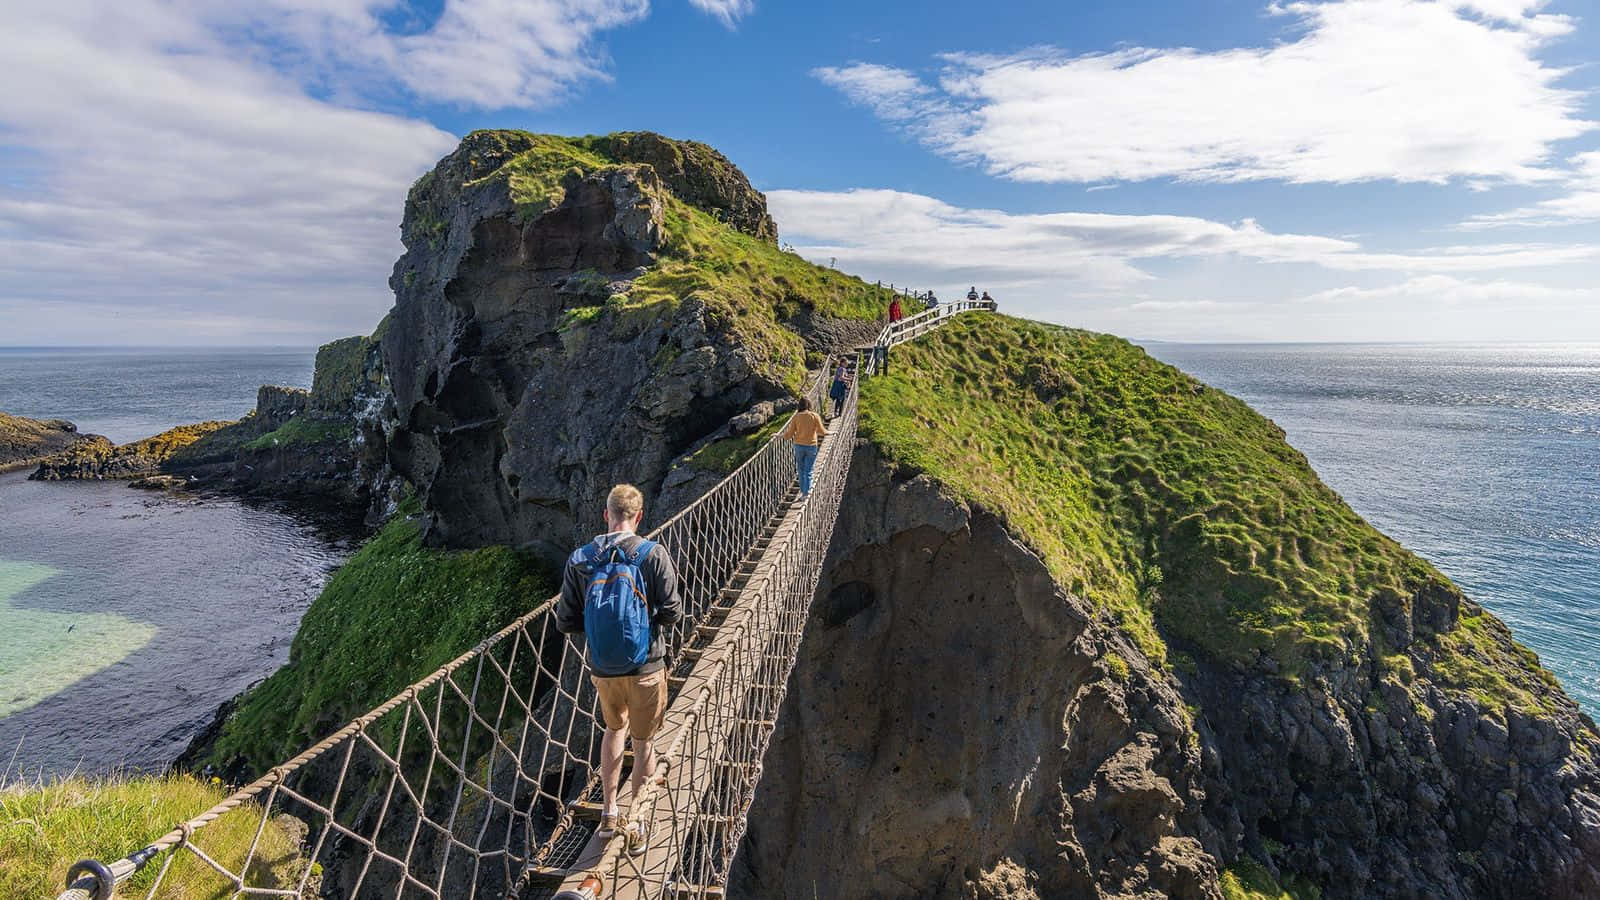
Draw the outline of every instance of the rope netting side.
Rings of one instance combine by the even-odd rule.
[[[107,866],[87,861],[73,869],[80,877],[61,899],[104,897],[146,868],[156,872],[137,895],[223,892],[238,897],[360,896],[501,897],[526,871],[572,854],[574,808],[597,789],[601,725],[581,643],[556,631],[551,598],[451,662],[143,849]],[[666,816],[650,854],[611,860],[615,875],[634,874],[611,883],[656,896],[663,885],[722,885],[737,846],[844,490],[856,425],[857,392],[853,388],[816,465],[812,499],[791,509],[784,504],[797,476],[790,444],[773,438],[730,475],[648,536],[664,545],[677,565],[686,615],[668,636],[672,656],[722,661],[674,687],[675,694],[692,697],[691,713],[662,735],[671,764],[666,787],[648,786],[642,805]],[[990,304],[948,304],[885,328],[888,345],[909,340],[957,312]],[[740,591],[758,596],[729,615],[723,592],[757,556],[762,563]],[[806,393],[820,410],[828,380],[822,371]],[[703,627],[712,614],[728,616],[719,629]]]
[[[152,898],[197,884],[245,897],[306,896],[330,890],[353,897],[382,884],[409,895],[444,897],[501,896],[526,865],[546,856],[570,804],[592,786],[597,775],[601,731],[593,688],[585,673],[584,648],[555,629],[553,597],[455,660],[141,850],[103,868],[120,884],[151,864],[157,875],[137,894]],[[686,615],[669,636],[674,652],[682,647],[780,505],[797,475],[788,443],[773,440],[716,486],[649,535],[671,553],[679,573]],[[306,848],[303,854],[283,854],[282,814],[304,823]],[[108,892],[90,869],[63,899]],[[819,376],[807,392],[819,402],[823,385]],[[228,837],[213,839],[224,819]],[[253,818],[253,828],[234,823]]]
[[[649,846],[642,854],[630,855],[622,838],[612,840],[594,868],[569,876],[569,887],[597,873],[610,899],[710,896],[725,885],[762,771],[762,762],[785,694],[845,489],[856,433],[857,392],[852,388],[817,461],[810,498],[781,518],[765,552],[726,618],[698,651],[698,661],[658,735],[668,767],[664,784],[649,784],[628,815],[649,822]]]

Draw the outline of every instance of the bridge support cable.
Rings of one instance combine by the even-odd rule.
[[[686,616],[668,635],[672,668],[666,724],[655,740],[665,782],[649,784],[640,798],[621,798],[653,827],[649,852],[629,857],[619,837],[606,844],[591,840],[599,790],[601,720],[582,645],[555,630],[552,597],[457,658],[151,844],[111,864],[83,860],[59,900],[109,898],[143,870],[135,896],[154,898],[199,887],[242,897],[365,896],[463,898],[550,894],[598,876],[606,897],[720,897],[746,818],[842,498],[855,436],[857,393],[853,387],[817,461],[812,495],[802,503],[795,496],[796,468],[789,442],[774,439],[721,482],[648,536],[664,545],[677,563]],[[967,308],[994,308],[963,303],[946,305],[892,324],[878,336],[884,347],[910,340]],[[816,409],[824,409],[826,371],[807,389]],[[284,847],[287,822],[305,833],[298,854]]]

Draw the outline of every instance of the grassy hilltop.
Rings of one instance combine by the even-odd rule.
[[[1295,685],[1318,666],[1355,662],[1372,651],[1396,678],[1411,683],[1417,662],[1386,645],[1374,618],[1374,598],[1433,594],[1461,600],[1458,590],[1439,572],[1361,519],[1315,473],[1276,425],[1227,393],[1211,389],[1120,338],[989,314],[969,314],[896,351],[892,375],[864,382],[861,431],[892,459],[937,478],[964,498],[998,513],[1044,557],[1061,586],[1109,611],[1153,662],[1185,667],[1190,653],[1242,669],[1262,670]],[[1493,616],[1466,602],[1459,625],[1422,644],[1418,655],[1432,663],[1432,681],[1494,708],[1540,709],[1556,682]]]

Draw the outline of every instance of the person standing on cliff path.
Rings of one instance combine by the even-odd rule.
[[[619,812],[617,796],[626,734],[632,738],[635,762],[631,779],[635,804],[658,765],[652,741],[662,724],[667,701],[666,644],[662,630],[680,620],[683,608],[674,564],[663,547],[636,534],[643,517],[643,494],[634,486],[620,483],[609,492],[603,514],[609,530],[574,552],[568,560],[555,612],[557,629],[565,634],[585,634],[589,665],[605,726],[600,761],[604,809],[597,837],[607,839],[624,830],[629,854],[643,854],[648,842],[647,824],[642,820],[630,822]]]
[[[828,433],[820,417],[811,410],[810,399],[802,397],[799,401],[799,407],[779,436],[793,441],[801,498],[807,497],[811,489],[813,468],[819,451],[820,442]]]
[[[899,322],[903,317],[903,313],[899,298],[895,297],[891,301],[889,308],[889,319],[890,323]]]
[[[975,285],[970,287],[966,299],[970,302],[977,302],[979,299],[979,295]]]

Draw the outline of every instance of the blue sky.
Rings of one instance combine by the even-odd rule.
[[[0,36],[12,86],[0,96],[0,344],[307,344],[369,329],[392,301],[386,286],[406,186],[472,128],[513,127],[566,134],[647,128],[716,145],[767,191],[785,243],[861,276],[957,294],[976,282],[1020,314],[1138,337],[1173,340],[1600,341],[1600,69],[1600,7],[1561,0],[1324,0],[1320,2],[1130,2],[1111,4],[916,2],[780,4],[755,0],[461,0],[404,4],[369,0],[129,0],[112,8],[86,0],[58,0]]]

